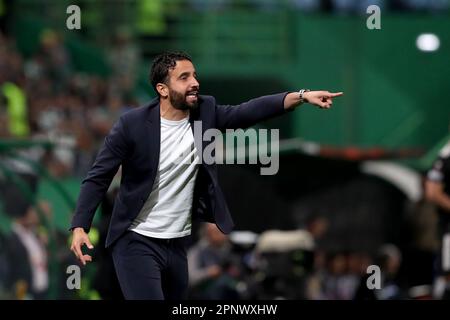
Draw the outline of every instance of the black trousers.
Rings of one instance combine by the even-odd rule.
[[[152,300],[177,300],[186,299],[188,283],[188,271],[186,251],[188,237],[169,239],[160,239],[147,237],[131,231],[127,231],[112,247],[112,255],[118,279],[125,299]]]

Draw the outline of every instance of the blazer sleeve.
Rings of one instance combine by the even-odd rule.
[[[216,105],[216,125],[219,130],[243,128],[247,128],[256,124],[257,123],[288,112],[284,108],[284,100],[288,92],[283,93],[259,97],[238,105]]]
[[[71,225],[71,229],[78,227],[84,228],[86,232],[89,232],[93,218],[98,206],[108,189],[111,182],[118,170],[123,160],[127,157],[130,147],[129,141],[127,141],[127,137],[125,123],[122,116],[114,125],[110,131],[98,153],[94,163],[81,185],[81,188]]]

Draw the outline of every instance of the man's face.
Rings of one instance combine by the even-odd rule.
[[[198,104],[199,84],[196,72],[192,62],[185,60],[181,60],[176,63],[175,69],[169,70],[168,90],[170,102],[174,108],[182,110],[192,109],[196,108]]]

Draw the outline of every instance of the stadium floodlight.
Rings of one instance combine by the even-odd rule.
[[[419,50],[426,52],[433,52],[438,50],[440,46],[440,41],[439,37],[435,34],[431,33],[423,33],[418,36],[416,40],[416,45]]]

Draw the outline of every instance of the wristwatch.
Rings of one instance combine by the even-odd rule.
[[[303,96],[305,92],[309,92],[311,90],[309,89],[302,89],[298,92],[299,94],[300,103],[304,103],[306,102],[307,104],[308,100],[303,97],[305,96]]]

